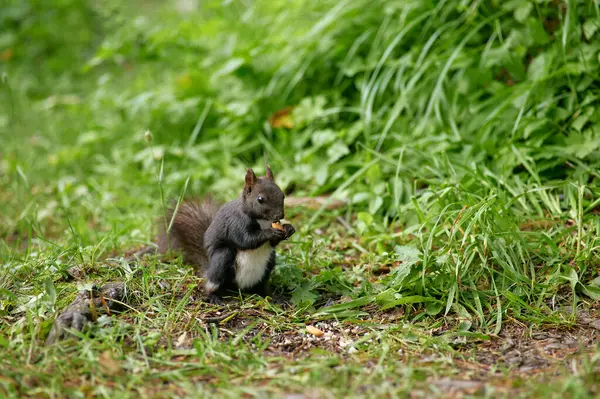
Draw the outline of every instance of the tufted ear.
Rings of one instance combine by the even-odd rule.
[[[273,173],[272,172],[269,165],[267,163],[266,168],[266,178],[271,181],[274,181]]]
[[[245,180],[244,194],[249,194],[252,190],[253,186],[257,183],[257,178],[254,172],[251,168],[248,168],[246,173]]]

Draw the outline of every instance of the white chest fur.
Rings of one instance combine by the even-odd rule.
[[[252,287],[262,279],[265,273],[267,265],[273,249],[268,242],[262,246],[254,250],[238,251],[236,257],[236,276],[235,280],[238,287],[242,289]],[[264,220],[257,220],[263,229],[270,228],[272,222]]]
[[[235,280],[238,287],[242,289],[252,287],[261,280],[265,273],[267,265],[273,249],[268,242],[262,246],[254,250],[237,251],[236,260],[236,275]]]

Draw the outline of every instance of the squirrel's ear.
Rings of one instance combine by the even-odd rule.
[[[257,180],[257,178],[254,172],[251,168],[248,168],[246,173],[245,180],[245,192],[249,194],[252,188],[255,184]]]
[[[266,178],[271,181],[274,181],[273,173],[272,172],[269,165],[267,163],[266,168]]]

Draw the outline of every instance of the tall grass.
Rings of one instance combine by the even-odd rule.
[[[316,293],[344,293],[371,298],[385,308],[409,303],[432,314],[457,313],[496,333],[507,313],[534,321],[549,320],[552,305],[563,299],[577,301],[582,292],[595,300],[598,290],[590,281],[596,276],[598,146],[598,65],[600,16],[598,2],[401,1],[260,1],[203,2],[191,11],[181,12],[171,3],[140,2],[145,17],[132,17],[114,1],[102,7],[73,2],[53,12],[50,3],[12,2],[1,23],[11,32],[2,46],[15,52],[2,66],[7,75],[1,94],[9,99],[0,123],[3,129],[2,198],[8,205],[2,219],[5,236],[36,236],[41,258],[60,259],[61,250],[88,262],[93,247],[95,256],[152,239],[150,220],[160,204],[153,157],[164,160],[164,188],[175,197],[190,177],[189,192],[213,192],[225,199],[237,194],[244,166],[260,167],[266,155],[283,187],[297,195],[329,194],[350,200],[348,209],[336,212],[352,227],[342,239],[360,236],[360,251],[372,254],[367,262],[399,264],[375,283],[365,279],[349,290],[354,271],[335,269],[326,246],[312,234],[333,213],[324,209],[299,216],[307,252],[288,254],[307,261],[302,278],[284,266],[276,279],[296,292],[298,303],[318,304]],[[90,39],[83,47],[99,43],[92,57],[65,47],[80,42],[73,33],[51,42],[49,32],[39,31],[40,41],[30,42],[30,33],[68,17],[76,9],[91,22],[76,29]],[[55,276],[53,268],[5,245],[2,262],[26,261],[26,274],[5,276],[5,288],[17,292],[17,280],[31,274]],[[290,126],[277,128],[268,118],[291,105]],[[154,132],[153,152],[142,142],[145,128]],[[31,68],[39,60],[49,61],[67,76],[49,67]],[[332,270],[340,273],[338,285],[326,281]],[[45,13],[58,19],[43,20]]]
[[[482,337],[500,332],[508,321],[550,325],[573,323],[576,310],[600,298],[598,193],[600,8],[598,1],[328,0],[137,1],[5,0],[0,11],[0,391],[8,397],[41,396],[170,396],[201,392],[223,395],[305,393],[308,385],[324,395],[352,395],[365,391],[389,396],[411,391],[429,377],[456,376],[458,367],[427,369],[419,357],[425,351],[449,353],[448,337]],[[192,299],[199,281],[184,264],[150,258],[132,265],[121,260],[126,250],[151,243],[164,197],[211,193],[223,201],[238,196],[246,166],[262,170],[266,158],[289,196],[322,196],[347,201],[341,209],[290,208],[288,214],[299,231],[290,244],[280,247],[274,285],[290,292],[293,306],[284,310],[265,300],[241,297],[235,311],[252,313],[231,329],[209,329],[200,317],[212,308]],[[127,312],[100,320],[70,345],[41,348],[55,316],[81,289],[110,280],[125,281],[132,295]],[[300,359],[304,346],[282,359],[272,353],[269,339],[297,338],[308,322],[345,318],[336,333],[352,343],[335,352]],[[541,384],[536,391],[585,392],[594,381],[595,358],[556,391]],[[152,147],[143,139],[146,131],[152,131]],[[441,329],[449,335],[430,336]]]

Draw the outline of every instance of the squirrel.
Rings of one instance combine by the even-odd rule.
[[[163,222],[158,239],[158,252],[165,253],[170,249],[182,252],[184,262],[190,264],[199,272],[203,273],[205,280],[204,289],[206,296],[206,301],[213,304],[222,305],[221,297],[227,289],[238,289],[264,296],[273,294],[268,280],[276,262],[275,248],[281,241],[286,240],[294,234],[295,228],[290,224],[278,224],[284,217],[284,193],[275,182],[271,168],[266,164],[266,176],[258,178],[252,169],[246,169],[245,184],[240,197],[221,206],[210,197],[202,199],[187,199],[182,201],[178,209],[173,208],[167,209],[167,221],[173,219],[171,228],[168,234]]]

